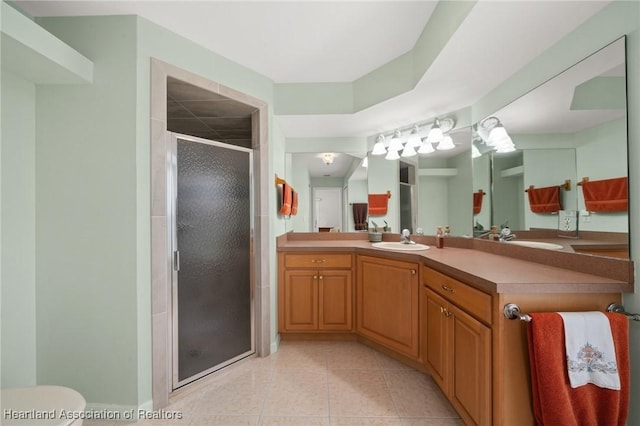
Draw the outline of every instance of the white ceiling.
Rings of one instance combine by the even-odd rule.
[[[294,82],[350,82],[412,49],[435,8],[438,1],[116,1],[19,1],[15,3],[33,16],[53,16],[137,14],[200,44],[279,83]],[[469,106],[496,87],[512,74],[597,12],[611,1],[529,1],[525,0],[493,1],[480,0],[446,44],[415,89],[354,114],[277,116],[277,119],[286,137],[369,136],[379,132],[386,132]]]

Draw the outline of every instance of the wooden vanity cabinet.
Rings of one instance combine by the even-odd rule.
[[[280,310],[279,308],[279,332],[299,332],[338,331],[349,332],[353,331],[353,280],[352,276],[353,260],[353,254],[325,253],[313,253],[297,254],[283,253],[279,254],[279,271],[280,277],[279,296]]]
[[[491,320],[491,296],[477,290],[438,272],[423,266],[422,271],[423,282],[422,297],[422,305],[426,321],[423,338],[423,357],[425,366],[435,381],[468,425],[491,425],[491,394],[492,368],[491,347],[492,343]]]
[[[357,260],[356,310],[357,314],[356,327],[358,333],[371,340],[416,360],[420,360],[419,327],[419,263],[409,262],[363,255],[358,255]]]

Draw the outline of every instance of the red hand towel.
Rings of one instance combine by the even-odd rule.
[[[285,182],[282,187],[282,202],[280,212],[283,215],[290,215],[292,206],[293,191],[290,185]]]
[[[473,214],[476,215],[480,213],[482,205],[484,193],[485,192],[479,191],[475,193],[473,193]]]
[[[369,215],[384,215],[387,213],[388,199],[388,194],[368,194],[368,205]]]
[[[551,187],[537,188],[530,188],[527,190],[529,201],[531,211],[535,213],[551,213],[556,212],[562,209],[560,201],[560,186],[549,186]]]
[[[296,215],[298,210],[298,195],[296,191],[294,190],[292,190],[292,200],[291,211],[291,215]]]
[[[589,384],[572,389],[569,382],[564,341],[564,329],[562,317],[556,313],[533,313],[531,322],[527,323],[534,417],[538,425],[589,426],[625,426],[628,411],[630,379],[629,372],[628,320],[623,314],[605,313],[609,319],[616,352],[616,358],[621,385],[621,390],[617,391]]]
[[[585,181],[581,183],[582,188],[585,201],[585,206],[588,211],[597,212],[619,212],[628,210],[628,181],[627,177],[616,178],[596,181]]]

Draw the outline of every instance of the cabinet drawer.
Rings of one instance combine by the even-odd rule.
[[[286,254],[284,262],[286,268],[352,268],[352,254],[337,254],[317,253],[315,254]]]
[[[487,324],[491,324],[491,296],[430,268],[422,266],[422,278],[425,285],[459,307]]]

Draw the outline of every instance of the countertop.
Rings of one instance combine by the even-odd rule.
[[[614,293],[633,292],[633,264],[630,260],[522,247],[508,246],[497,242],[453,237],[447,237],[444,249],[435,248],[433,237],[417,237],[416,241],[431,246],[425,251],[397,251],[373,247],[365,234],[353,233],[336,233],[332,235],[322,235],[311,233],[288,233],[278,237],[277,248],[279,252],[323,251],[346,252],[387,257],[395,259],[418,262],[489,293]],[[399,241],[399,234],[385,234],[384,241]]]

